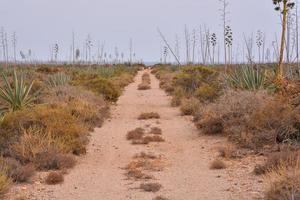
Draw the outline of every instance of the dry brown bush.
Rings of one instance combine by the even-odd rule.
[[[157,159],[158,157],[152,153],[148,153],[142,152],[140,153],[135,155],[134,158],[147,159]]]
[[[96,126],[101,126],[103,122],[105,117],[107,117],[108,113],[108,104],[104,101],[103,97],[95,95],[93,92],[85,90],[81,88],[72,86],[64,86],[62,87],[57,87],[49,89],[43,96],[40,101],[45,104],[49,104],[53,106],[63,107],[65,110],[78,119],[83,123],[91,130]]]
[[[286,149],[279,152],[270,153],[267,157],[267,159],[264,164],[260,165],[257,165],[254,170],[254,173],[258,175],[264,174],[273,170],[279,169],[283,167],[295,167],[298,163],[296,162],[300,161],[297,159],[300,158],[300,152],[298,151],[293,151]]]
[[[192,97],[190,98],[184,98],[181,100],[181,104],[180,109],[182,114],[185,115],[192,115],[197,114],[195,113],[199,110],[200,106],[200,103],[198,99]]]
[[[45,180],[45,183],[49,185],[54,185],[62,183],[64,180],[63,174],[60,172],[50,172],[47,176]]]
[[[212,161],[210,165],[210,169],[216,170],[217,169],[222,169],[226,168],[226,163],[225,165],[224,161],[221,160],[217,158],[217,160],[216,158],[213,162]]]
[[[228,145],[219,148],[219,155],[224,158],[231,159],[239,157],[238,152],[237,154],[237,149],[234,145],[230,144],[226,144]]]
[[[153,176],[149,175],[146,174],[141,171],[142,170],[136,169],[130,169],[126,174],[126,175],[128,178],[132,178],[137,180],[146,179],[146,180],[153,179]]]
[[[162,135],[162,130],[160,128],[156,127],[152,127],[149,133],[150,134],[158,135]]]
[[[151,85],[150,87],[151,81],[149,73],[144,73],[142,76],[142,83],[138,85],[138,90],[146,90],[151,89]]]
[[[293,199],[295,200],[300,198],[300,171],[299,158],[296,166],[292,167],[286,166],[272,171],[266,175],[266,179],[269,183],[269,187],[265,195],[265,199],[270,200],[289,200]]]
[[[145,130],[142,128],[135,128],[137,129],[128,132],[126,137],[128,141],[129,140],[138,140],[142,139],[145,133]]]
[[[138,118],[140,120],[155,119],[159,119],[160,117],[160,115],[158,113],[154,112],[151,112],[147,113],[141,113]]]
[[[35,166],[34,168],[33,164],[28,164],[24,166],[18,161],[12,158],[5,158],[2,162],[1,160],[1,165],[4,165],[6,169],[7,176],[11,178],[14,182],[26,182],[33,176],[35,172]]]
[[[165,140],[165,139],[158,135],[148,136],[150,135],[143,137],[142,140],[143,141],[147,144],[151,142],[164,142]]]
[[[143,183],[140,185],[140,189],[141,189],[147,192],[158,192],[161,188],[162,187],[161,184],[157,183]]]
[[[167,198],[162,196],[158,196],[152,199],[153,200],[170,200]]]

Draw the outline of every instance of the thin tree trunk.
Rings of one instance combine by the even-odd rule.
[[[285,40],[286,35],[287,17],[287,0],[284,0],[283,6],[282,19],[282,30],[281,41],[280,54],[278,66],[277,77],[279,79],[283,79],[283,62],[284,58]]]

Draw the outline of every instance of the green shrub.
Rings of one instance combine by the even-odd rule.
[[[13,78],[13,82],[11,85],[10,83],[7,76],[3,74],[2,75],[3,80],[4,84],[0,89],[0,99],[3,103],[3,105],[0,109],[0,116],[2,113],[19,110],[29,106],[32,105],[32,104],[34,100],[34,96],[29,94],[31,90],[33,83],[32,81],[29,85],[25,84],[25,81],[23,76],[18,76],[15,70],[14,69]]]
[[[248,90],[256,90],[263,89],[265,86],[266,78],[265,73],[263,70],[257,69],[252,66],[243,66],[233,71],[235,72],[226,76],[226,79],[228,83],[231,87],[236,88]]]
[[[67,85],[70,80],[70,76],[69,76],[64,73],[61,72],[50,76],[49,77],[49,78],[48,82],[47,82],[50,87],[54,87],[63,86]]]
[[[98,94],[100,94],[108,101],[116,102],[121,94],[121,89],[115,85],[114,85],[112,81],[109,80],[96,75],[90,75],[82,74],[79,76],[75,77],[73,81],[72,82],[73,85],[78,86],[82,86],[89,90],[90,90]]]
[[[193,67],[187,66],[189,67],[182,67],[181,71],[174,79],[174,86],[180,87],[188,94],[193,94],[198,88],[204,84],[217,84],[218,73],[215,71],[211,69],[205,67],[197,66],[191,66]]]

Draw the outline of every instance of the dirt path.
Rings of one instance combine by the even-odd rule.
[[[78,165],[65,176],[65,180],[62,185],[52,186],[47,186],[35,183],[30,189],[31,193],[29,199],[46,200],[128,200],[150,200],[159,195],[166,197],[171,200],[220,200],[233,199],[230,189],[232,186],[227,174],[226,170],[209,170],[209,164],[215,157],[215,148],[224,141],[220,138],[199,137],[198,133],[196,129],[189,118],[181,116],[179,110],[170,106],[170,99],[159,87],[159,83],[157,79],[151,75],[151,90],[140,91],[136,89],[140,81],[142,73],[140,71],[134,82],[127,87],[123,95],[112,109],[112,114],[111,119],[105,122],[102,128],[97,129],[92,134],[87,155],[80,159]],[[158,193],[145,192],[134,188],[139,186],[139,182],[126,179],[125,173],[123,168],[131,161],[133,156],[143,151],[146,152],[153,152],[164,157],[167,161],[168,165],[164,170],[155,174],[155,182],[162,184],[162,188]],[[138,127],[144,127],[149,126],[156,126],[161,128],[166,141],[162,143],[152,143],[148,145],[132,145],[126,138],[126,133]],[[156,112],[160,114],[161,119],[143,121],[137,120],[138,115],[144,112]]]

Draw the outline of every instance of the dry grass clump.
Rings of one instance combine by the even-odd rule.
[[[50,172],[47,176],[45,180],[45,183],[49,185],[54,185],[62,183],[64,181],[64,177],[62,173],[60,172]]]
[[[149,144],[147,143],[154,142],[165,142],[165,139],[158,135],[153,135],[151,136],[150,135],[143,137],[142,141],[143,140],[145,143]]]
[[[158,135],[162,135],[162,130],[160,128],[156,127],[152,127],[149,133],[150,134]]]
[[[145,133],[145,130],[142,128],[135,128],[137,129],[128,132],[126,137],[128,141],[129,140],[138,140],[142,139]]]
[[[138,118],[140,120],[157,119],[161,118],[160,117],[160,115],[158,113],[154,112],[150,112],[148,113],[141,113]]]
[[[126,140],[131,140],[133,145],[145,145],[150,143],[151,142],[162,142],[166,141],[160,136],[162,133],[161,129],[156,127],[153,127],[147,134],[149,135],[146,135],[146,133],[144,129],[142,128],[136,128],[135,130],[131,131],[128,132],[126,138],[128,139]]]
[[[4,171],[0,171],[0,197],[2,197],[7,191],[11,183],[11,181]]]
[[[33,176],[35,172],[35,168],[33,164],[21,165],[22,164],[18,161],[12,158],[2,158],[0,162],[0,163],[2,170],[0,171],[5,171],[7,175],[12,181],[21,183],[22,182],[26,182]]]
[[[180,109],[182,114],[185,115],[192,115],[196,114],[196,113],[200,107],[200,103],[198,99],[191,97],[193,98],[185,98],[181,100],[181,104]]]
[[[143,183],[141,184],[140,185],[140,189],[144,190],[146,192],[154,192],[154,193],[159,191],[161,189],[162,185],[158,183]]]
[[[270,200],[284,200],[299,199],[300,197],[300,166],[298,161],[297,165],[293,167],[282,167],[276,170],[271,171],[267,176],[266,174],[266,180],[267,180],[269,184],[269,188],[266,192],[265,195],[265,199]]]
[[[231,159],[239,157],[237,150],[237,149],[234,145],[230,144],[226,144],[228,145],[219,148],[219,156],[223,157],[224,158]]]
[[[221,169],[225,169],[226,167],[226,163],[225,165],[224,161],[221,160],[217,158],[218,159],[215,159],[212,163],[211,161],[210,168],[210,169],[214,170]]]
[[[151,89],[151,85],[150,87],[151,81],[149,73],[144,73],[142,76],[142,83],[138,85],[138,90],[146,90]]]
[[[261,165],[257,165],[254,170],[254,173],[258,175],[264,174],[273,170],[279,169],[283,167],[295,167],[298,163],[296,162],[300,161],[297,159],[300,158],[300,152],[298,151],[293,151],[286,149],[284,150],[279,152],[271,153],[268,155],[267,159],[264,164]]]
[[[162,171],[164,168],[166,164],[163,160],[159,158],[155,159],[147,159],[139,158],[130,162],[125,168],[125,169],[129,171],[137,169],[149,171]]]
[[[170,200],[167,198],[162,196],[158,196],[152,199],[153,200]]]
[[[153,176],[145,174],[145,173],[138,169],[130,169],[126,174],[126,175],[128,178],[132,178],[136,180],[142,180],[140,179],[146,180],[153,179]]]
[[[157,159],[158,157],[152,153],[148,153],[142,152],[140,153],[135,155],[134,158],[143,159]]]

